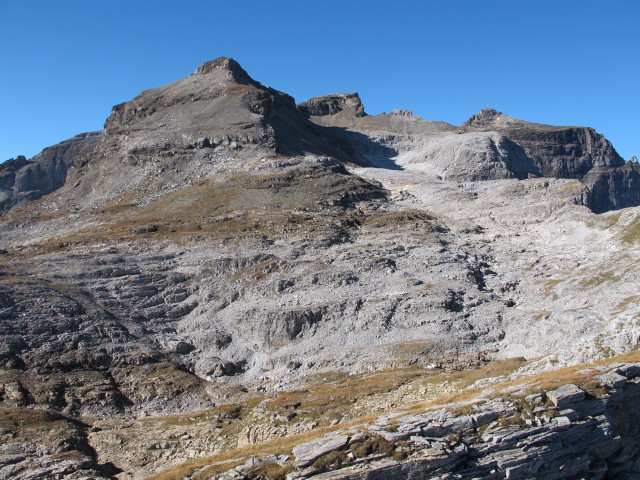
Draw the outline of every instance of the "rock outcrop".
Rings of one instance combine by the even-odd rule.
[[[59,478],[71,479],[90,478],[97,480],[111,479],[119,470],[112,465],[99,463],[95,452],[89,446],[86,440],[87,434],[85,425],[78,421],[53,412],[27,410],[29,409],[0,409],[0,478],[40,480]]]
[[[502,133],[522,147],[528,156],[532,159],[542,175],[548,177],[581,179],[585,185],[584,193],[579,200],[597,213],[640,205],[640,169],[636,163],[624,161],[617,153],[610,142],[590,128],[582,127],[557,127],[533,123],[515,119],[493,109],[483,109],[460,126],[465,130],[476,131],[494,131]]]
[[[45,149],[31,160],[27,160],[23,157],[19,157],[0,164],[0,212],[4,212],[10,209],[40,198],[62,187],[66,181],[69,168],[84,161],[95,149],[101,137],[101,132],[91,132],[78,135],[57,145]]]
[[[298,104],[297,108],[308,117],[323,117],[329,115],[341,115],[346,118],[357,117],[365,117],[364,107],[358,94],[356,93],[342,94],[330,95],[313,98],[305,102]]]
[[[633,478],[640,474],[640,415],[635,407],[640,400],[640,380],[637,376],[640,364],[628,364],[605,368],[599,367],[600,375],[593,375],[594,382],[589,393],[573,384],[567,384],[551,390],[529,393],[525,384],[517,393],[503,393],[502,397],[478,397],[466,403],[433,407],[428,413],[407,415],[401,412],[380,417],[375,423],[332,432],[318,439],[292,447],[293,460],[287,479],[310,478],[324,480],[395,479],[462,479],[489,478],[501,479],[532,478],[559,479],[582,478]],[[212,478],[220,480],[255,478],[251,475],[260,464],[281,461],[277,458],[252,458],[243,466]]]
[[[493,109],[485,109],[472,116],[461,125],[461,129],[475,131],[495,131],[503,134],[523,147],[527,155],[532,158],[543,176],[548,177],[581,179],[592,169],[596,167],[622,167],[625,162],[617,153],[610,142],[590,128],[582,127],[558,127],[528,122],[510,117]]]
[[[640,205],[640,165],[630,161],[619,167],[614,168],[604,167],[596,167],[592,169],[585,175],[584,180],[586,186],[582,202],[596,213],[600,213]]]

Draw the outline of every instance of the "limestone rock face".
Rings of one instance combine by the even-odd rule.
[[[66,417],[55,412],[36,411],[25,409],[1,409],[0,414],[0,477],[9,479],[91,478],[98,480],[112,479],[117,470],[111,465],[100,465],[95,453],[87,443],[86,424]]]
[[[576,386],[571,384],[568,384],[547,393],[548,398],[550,398],[556,407],[563,409],[575,403],[583,400],[585,396],[585,392]]]
[[[423,148],[404,157],[401,164],[403,168],[437,173],[439,177],[445,180],[473,181],[506,178],[514,178],[523,179],[539,176],[539,170],[519,145],[503,135],[492,132],[465,133],[442,136],[425,143]]]
[[[596,213],[600,213],[640,205],[640,164],[630,161],[619,167],[614,168],[598,167],[591,169],[584,178],[584,182],[587,186],[584,193],[583,203]]]
[[[483,109],[460,126],[465,130],[476,131],[493,131],[500,132],[519,144],[533,161],[544,177],[573,178],[583,180],[585,187],[582,202],[597,213],[633,206],[640,204],[640,191],[638,185],[640,181],[640,171],[633,162],[625,162],[617,153],[610,142],[590,128],[582,127],[557,127],[533,123],[515,119],[493,109]]]
[[[590,170],[595,167],[619,167],[624,165],[624,161],[617,153],[610,142],[590,128],[582,127],[557,127],[533,123],[515,119],[493,109],[485,109],[470,118],[460,126],[464,129],[479,131],[496,131],[502,133],[522,146],[528,155],[535,161],[543,176],[563,178],[581,178]]]
[[[145,92],[113,109],[103,131],[81,135],[50,148],[31,159],[18,158],[0,166],[0,408],[53,410],[69,416],[101,420],[182,414],[300,386],[308,379],[407,368],[463,368],[510,357],[541,358],[542,366],[565,365],[629,351],[639,343],[637,262],[639,182],[637,162],[622,163],[606,140],[587,128],[538,126],[485,110],[461,127],[421,118],[405,110],[367,116],[357,94],[329,95],[296,105],[291,97],[254,81],[233,59],[223,58],[205,63],[187,78]],[[273,425],[245,432],[246,443],[312,428],[312,418],[300,424],[287,412],[278,412]],[[205,438],[183,440],[203,455],[229,444],[226,418],[220,417]],[[176,442],[166,441],[127,461],[132,466],[180,456]],[[117,433],[91,432],[108,449],[119,443]],[[187,419],[168,420],[179,440],[190,433],[179,431]],[[407,435],[411,432],[385,431],[379,435]],[[469,419],[456,426],[465,434]],[[445,419],[433,429],[450,426]]]
[[[299,445],[293,449],[293,453],[296,457],[296,466],[301,467],[305,467],[310,465],[317,459],[323,455],[335,450],[339,450],[347,444],[349,440],[349,436],[343,435],[329,435],[315,442]]]
[[[344,116],[365,117],[364,107],[357,92],[348,94],[340,94],[317,97],[311,99],[298,105],[298,109],[307,116],[322,117],[322,116],[343,114]]]
[[[76,162],[80,163],[95,150],[101,136],[101,132],[92,132],[78,135],[57,145],[47,148],[32,159],[28,161],[23,157],[0,164],[0,212],[39,198],[63,186],[67,179],[67,172]]]

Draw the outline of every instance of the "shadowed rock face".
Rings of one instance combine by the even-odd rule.
[[[616,210],[640,205],[640,164],[632,162],[628,162],[618,168],[596,167],[589,171],[584,178],[584,183],[588,186],[585,190],[583,203],[596,213],[603,213],[612,210]]]
[[[32,159],[28,161],[23,157],[0,164],[0,213],[12,208],[37,199],[56,190],[64,185],[67,177],[67,172],[70,167],[92,153],[100,141],[101,132],[93,132],[78,135],[57,145],[47,148]]]
[[[330,95],[313,98],[298,105],[298,109],[307,116],[320,117],[330,115],[336,115],[343,112],[345,116],[365,117],[364,107],[357,93],[351,93],[349,94],[342,94]]]
[[[464,129],[474,131],[498,131],[520,145],[545,177],[574,178],[583,181],[585,188],[580,201],[597,213],[640,205],[640,168],[636,162],[625,162],[617,153],[609,141],[591,128],[583,127],[557,127],[533,123],[515,119],[492,109],[483,109],[460,126]]]
[[[595,167],[619,167],[624,165],[624,161],[617,153],[610,142],[590,128],[584,127],[557,127],[533,123],[515,119],[492,109],[485,109],[471,117],[460,126],[464,129],[478,131],[496,131],[502,133],[522,146],[527,154],[535,161],[543,176],[562,178],[583,178],[588,171]]]
[[[502,133],[522,146],[527,153],[535,161],[543,176],[561,178],[583,178],[590,169],[597,167],[621,167],[624,163],[609,141],[591,128],[583,127],[556,127],[515,119],[495,110],[487,108],[472,116],[462,124],[460,128],[477,131],[493,131]]]

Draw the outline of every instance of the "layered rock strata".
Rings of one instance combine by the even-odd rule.
[[[636,162],[625,162],[617,153],[609,141],[591,128],[555,126],[532,123],[510,117],[493,109],[483,109],[458,127],[441,122],[427,121],[404,110],[373,116],[366,115],[358,94],[319,96],[298,105],[298,109],[314,122],[322,125],[341,129],[341,135],[354,146],[355,155],[361,162],[381,166],[402,168],[430,173],[437,178],[454,181],[541,177],[577,179],[584,183],[583,193],[575,199],[597,213],[640,205],[640,168]],[[377,147],[363,146],[358,140],[358,135],[364,135],[373,140]]]
[[[593,390],[587,391],[570,383],[548,391],[531,392],[526,385],[510,394],[505,392],[499,397],[479,397],[467,403],[435,407],[428,412],[408,415],[400,413],[386,415],[370,425],[333,432],[317,440],[295,446],[291,456],[255,458],[229,472],[213,477],[217,480],[247,480],[261,465],[272,462],[290,470],[287,479],[308,478],[327,480],[392,479],[461,479],[488,478],[503,479],[526,478],[562,479],[577,478],[633,478],[640,473],[640,415],[635,407],[640,400],[640,364],[620,364],[615,366],[598,368],[593,377]]]
[[[640,341],[638,258],[638,208],[605,211],[637,204],[637,162],[621,162],[608,142],[587,128],[537,126],[488,111],[461,127],[422,119],[405,110],[367,116],[357,94],[321,96],[296,106],[292,97],[256,82],[230,58],[205,63],[185,79],[151,90],[114,108],[102,132],[82,135],[48,149],[32,159],[18,158],[0,166],[0,313],[0,406],[11,411],[52,410],[73,421],[101,422],[209,409],[299,385],[315,375],[338,375],[408,367],[462,369],[509,357],[541,358],[538,369],[603,358],[637,348]],[[97,455],[89,449],[80,451],[76,468],[107,474],[109,462],[119,463],[121,480],[186,455],[198,456],[226,446],[217,430],[193,442],[187,454],[175,442],[151,455],[129,455],[116,433],[90,432],[89,438],[102,448],[94,466],[83,463]],[[246,430],[242,437],[247,444],[316,427],[311,420],[297,430],[277,424]]]

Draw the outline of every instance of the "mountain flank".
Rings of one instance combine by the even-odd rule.
[[[357,93],[319,96],[297,105],[291,96],[256,82],[231,58],[220,58],[200,65],[192,75],[115,106],[102,131],[78,135],[29,159],[21,157],[0,164],[0,398],[1,419],[0,476],[7,478],[84,478],[139,479],[177,467],[185,478],[295,478],[301,474],[330,479],[335,466],[368,463],[383,445],[383,460],[397,462],[375,473],[346,470],[334,478],[382,478],[393,470],[395,478],[444,478],[442,470],[424,470],[422,450],[432,448],[433,460],[466,474],[516,478],[516,472],[545,472],[552,478],[637,474],[637,429],[620,430],[636,396],[635,353],[640,343],[640,275],[640,165],[620,158],[611,144],[590,128],[547,126],[516,119],[487,108],[459,126],[423,119],[406,110],[368,116]],[[464,395],[468,387],[487,389],[496,382],[523,380],[539,374],[557,379],[521,388],[546,399],[564,385],[575,385],[594,409],[577,414],[496,393],[489,413],[480,407],[461,415],[498,415],[489,422],[464,429],[389,441],[366,415],[384,415],[448,395]],[[554,445],[580,440],[552,461],[534,449],[531,457],[497,452],[480,428],[493,422],[497,438],[533,429]],[[194,468],[176,466],[245,447],[267,452],[264,442],[275,442],[277,459],[288,472],[266,474],[263,455],[242,453],[252,464],[236,472],[205,462]],[[311,472],[299,463],[301,446],[331,430],[341,430],[346,443],[322,453],[336,457]],[[596,361],[619,382],[560,374],[558,368]],[[591,447],[571,434],[575,425],[602,433]],[[357,443],[365,446],[346,463],[347,450]],[[585,459],[562,471],[567,455]],[[56,425],[53,436],[30,435]],[[369,433],[344,429],[367,424]],[[449,410],[440,423],[461,416]],[[393,421],[377,425],[392,433]],[[467,453],[482,444],[479,457]],[[425,427],[438,422],[421,416]],[[481,457],[475,471],[467,463]]]

